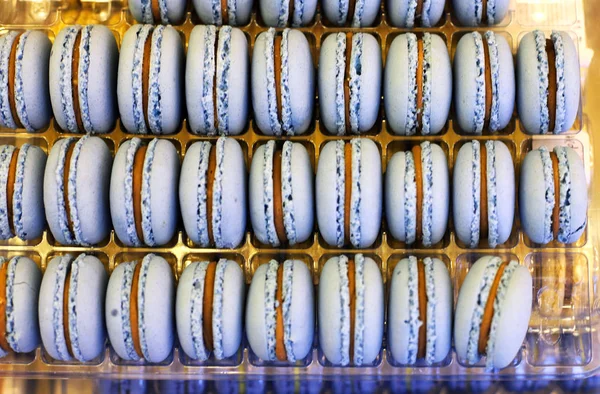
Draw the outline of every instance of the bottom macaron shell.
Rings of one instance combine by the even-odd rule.
[[[22,200],[21,204],[22,208],[23,238],[28,240],[40,237],[46,226],[44,205],[43,200],[43,180],[47,157],[43,150],[37,146],[30,146],[28,150],[24,167]]]
[[[41,337],[44,349],[54,360],[62,360],[60,348],[66,348],[64,333],[64,327],[56,327],[55,323],[54,302],[56,290],[58,286],[63,287],[58,277],[59,265],[63,256],[56,256],[47,264],[40,287],[39,298],[39,325]],[[57,324],[63,324],[62,307],[62,298],[56,303],[61,312],[56,314]]]

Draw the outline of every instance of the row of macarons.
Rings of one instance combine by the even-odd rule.
[[[113,34],[108,28],[98,25],[64,27],[52,43],[41,31],[10,32],[0,38],[0,127],[42,130],[49,124],[52,113],[61,130],[73,133],[106,133],[114,130],[118,115],[126,132],[138,134],[171,134],[179,131],[185,116],[191,133],[202,135],[235,135],[246,131],[252,106],[254,124],[265,135],[288,136],[306,134],[315,122],[315,91],[318,95],[320,123],[328,133],[338,135],[372,132],[383,112],[390,131],[399,135],[438,135],[447,124],[452,101],[455,109],[454,121],[461,134],[495,133],[504,130],[512,119],[516,101],[520,121],[524,131],[531,134],[566,132],[572,128],[580,108],[580,70],[577,49],[572,39],[566,32],[553,32],[547,36],[538,30],[525,34],[520,42],[515,66],[511,48],[504,35],[490,31],[466,33],[458,42],[452,70],[448,48],[442,37],[431,33],[398,35],[391,41],[383,68],[381,45],[373,34],[360,32],[328,34],[321,44],[316,73],[311,53],[311,45],[303,31],[287,29],[280,31],[270,29],[257,35],[250,58],[248,38],[241,30],[232,27],[196,26],[191,32],[186,55],[180,34],[172,26],[133,25],[123,36],[120,54]],[[382,94],[384,111],[380,111]]]
[[[121,143],[113,160],[110,148],[99,136],[61,138],[54,144],[48,157],[41,148],[30,144],[0,146],[0,238],[37,239],[47,225],[58,244],[88,246],[107,240],[112,228],[121,244],[132,247],[166,245],[174,238],[181,217],[188,238],[199,247],[236,248],[243,242],[249,215],[253,234],[260,243],[274,247],[294,246],[309,240],[315,230],[314,216],[324,242],[334,247],[369,248],[380,234],[384,204],[388,230],[392,237],[408,246],[433,247],[446,235],[451,200],[455,234],[466,247],[496,247],[506,242],[514,230],[516,187],[515,164],[509,149],[503,141],[468,141],[461,146],[455,158],[451,185],[447,154],[439,144],[426,141],[391,155],[383,175],[380,150],[372,139],[330,140],[321,147],[315,175],[310,154],[301,142],[267,140],[254,151],[248,176],[244,150],[236,139],[222,136],[215,141],[196,141],[187,148],[182,165],[176,146],[168,139],[143,140],[136,137]],[[587,184],[583,160],[575,150],[567,146],[539,147],[526,153],[520,167],[519,204],[521,228],[532,242],[541,246],[553,241],[571,245],[582,238],[587,224]]]
[[[318,345],[328,364],[338,366],[369,366],[377,364],[383,341],[385,306],[387,302],[387,350],[396,364],[406,366],[442,365],[449,355],[454,331],[454,347],[460,362],[466,365],[477,365],[485,354],[485,368],[490,371],[506,367],[515,359],[526,335],[531,314],[532,278],[528,269],[514,260],[506,261],[496,256],[484,256],[475,261],[461,285],[455,311],[453,307],[453,287],[447,266],[438,258],[409,256],[396,262],[385,298],[381,269],[374,260],[361,254],[332,256],[321,269],[316,297],[310,270],[302,260],[269,261],[256,267],[247,293],[242,267],[233,260],[195,261],[186,266],[177,283],[171,265],[162,257],[151,253],[138,260],[118,264],[109,276],[102,262],[96,256],[83,254],[76,257],[68,254],[54,257],[48,264],[43,275],[34,261],[26,257],[1,258],[0,281],[0,315],[0,357],[10,352],[31,352],[41,344],[53,360],[72,362],[92,362],[104,352],[107,334],[113,350],[122,360],[160,363],[169,357],[176,342],[188,358],[208,365],[234,356],[240,348],[244,331],[251,350],[258,359],[268,363],[301,365],[313,348],[316,319],[318,330]]]
[[[388,22],[394,27],[410,28],[435,26],[439,23],[444,11],[446,0],[385,0]],[[314,19],[317,8],[317,0],[259,0],[258,7],[262,21],[269,27],[299,27],[309,25]],[[381,0],[322,0],[321,9],[327,21],[333,26],[366,27],[375,25],[381,6]],[[249,23],[253,7],[253,0],[192,0],[193,7],[201,22],[205,24],[241,26]],[[509,12],[509,0],[452,0],[453,14],[461,26],[493,25],[501,23]],[[130,0],[128,4],[131,13],[137,22],[152,24],[180,24],[185,21],[187,0]]]

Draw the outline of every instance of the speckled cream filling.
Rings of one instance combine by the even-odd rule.
[[[149,246],[156,246],[153,230],[151,206],[152,201],[151,188],[150,184],[155,151],[159,139],[153,139],[149,144],[145,155],[143,168],[141,196],[142,230],[144,243]]]
[[[345,109],[345,103],[344,84],[346,61],[350,61],[346,59],[346,35],[340,32],[336,34],[335,68],[336,73],[335,78],[335,94],[336,116],[336,127],[337,135],[344,135],[346,130]]]
[[[498,132],[501,126],[499,118],[500,116],[500,103],[499,99],[500,89],[500,69],[499,52],[495,33],[491,31],[487,31],[485,34],[485,38],[489,49],[489,53],[491,73],[492,91],[492,99],[489,128],[493,132]]]
[[[421,22],[422,27],[430,27],[432,26],[430,18],[430,12],[431,4],[432,0],[423,0]]]
[[[279,121],[278,117],[277,96],[276,91],[275,68],[274,49],[276,32],[274,28],[269,28],[265,33],[264,31],[265,39],[264,53],[266,68],[266,87],[269,123],[271,131],[275,136],[280,136],[282,133],[282,127]]]
[[[292,338],[292,308],[293,286],[294,264],[292,260],[286,260],[283,264],[282,299],[282,307],[284,331],[284,344],[286,352],[287,360],[292,363],[296,361],[296,357],[294,353],[294,342]]]
[[[60,49],[60,76],[59,87],[62,112],[65,117],[67,131],[74,133],[78,132],[78,127],[76,119],[76,115],[74,109],[72,86],[72,60],[76,38],[81,26],[75,25],[77,26],[69,26],[64,29],[66,33]]]
[[[355,6],[354,15],[350,16],[352,19],[351,27],[355,28],[359,28],[362,27],[362,19],[364,11],[365,1],[366,0],[356,0],[355,2]]]
[[[271,260],[268,264],[264,287],[265,294],[264,294],[266,334],[266,340],[268,359],[267,361],[272,361],[276,360],[276,312],[277,302],[276,298],[277,284],[277,274],[279,263],[275,260]]]
[[[77,70],[79,78],[78,89],[78,93],[81,117],[85,132],[90,133],[94,133],[94,128],[90,116],[90,112],[88,96],[89,85],[90,49],[91,35],[94,25],[86,25],[81,29],[80,52],[80,58],[78,70]]]
[[[281,126],[284,132],[288,135],[294,135],[294,128],[292,118],[291,95],[289,83],[290,79],[289,60],[290,53],[289,52],[289,35],[290,29],[284,29],[282,33],[281,49],[280,54],[281,52],[281,101],[282,105]],[[282,4],[289,4],[289,1],[283,1]]]
[[[225,160],[225,143],[227,139],[226,137],[220,137],[216,143],[216,168],[212,194],[213,192],[212,217],[212,226],[215,245],[219,248],[227,247],[228,248],[236,246],[228,243],[223,240],[222,233],[223,187]]]
[[[362,202],[361,193],[362,153],[361,155],[362,139],[354,139],[350,141],[352,148],[352,161],[351,165],[352,187],[350,207],[350,240],[353,246],[360,247],[361,243],[361,224],[360,220],[361,216],[361,208]]]
[[[2,145],[0,152],[0,238],[4,240],[9,239],[13,237],[9,222],[8,213],[8,203],[7,188],[10,165],[15,148],[13,145]]]
[[[423,92],[422,103],[423,101],[422,110],[423,111],[422,118],[422,135],[429,135],[431,132],[430,127],[432,106],[431,104],[432,84],[433,80],[432,69],[433,56],[432,49],[432,38],[430,33],[424,33],[423,38]]]
[[[56,270],[55,282],[52,307],[53,315],[52,319],[56,350],[61,361],[67,361],[71,359],[67,346],[64,334],[63,305],[64,307],[64,289],[66,278],[67,270],[72,260],[72,256],[67,254],[61,257]]]
[[[406,28],[413,28],[415,25],[416,16],[417,0],[408,0],[407,7],[406,24]]]
[[[496,21],[495,14],[496,14],[495,7],[495,0],[487,0],[487,13],[486,11],[487,17],[487,24],[492,25],[496,24],[497,23],[501,21]]]
[[[146,290],[146,283],[151,261],[155,256],[154,254],[147,254],[143,259],[141,263],[142,265],[139,276],[139,284],[137,298],[138,296],[138,313],[139,335],[140,345],[143,357],[148,361],[150,358],[148,344],[146,336],[146,317],[145,312]]]
[[[426,353],[425,360],[428,365],[432,365],[435,359],[437,335],[436,322],[436,313],[437,299],[435,289],[434,266],[433,260],[429,257],[425,257],[423,261],[424,265],[425,279],[427,302],[426,314],[427,318],[426,325]]]
[[[82,253],[74,260],[71,266],[70,286],[68,296],[68,309],[69,319],[68,323],[69,327],[69,335],[74,358],[80,361],[85,361],[80,346],[78,324],[78,314],[76,300],[77,293],[79,289],[79,275],[80,265],[83,264],[83,259],[87,256]]]
[[[23,195],[24,189],[25,167],[25,163],[27,159],[28,152],[31,145],[26,143],[21,146],[17,160],[15,181],[13,199],[13,223],[16,234],[19,238],[24,239],[27,237],[23,220]],[[2,215],[0,209],[0,217]]]
[[[275,227],[273,193],[274,195],[273,174],[273,161],[275,150],[275,140],[270,140],[265,145],[263,153],[263,206],[265,221],[265,230],[268,242],[273,246],[279,246],[280,244]]]
[[[298,27],[302,26],[303,22],[304,12],[304,0],[293,0],[294,2],[294,10],[292,18],[292,24],[291,22],[292,27]]]
[[[136,361],[140,359],[135,349],[132,336],[132,330],[130,318],[131,292],[135,266],[138,262],[125,262],[124,265],[124,269],[121,287],[121,328],[126,352],[128,359]]]
[[[338,6],[337,25],[343,25],[346,23],[348,15],[349,7],[349,0],[338,0]]]
[[[341,318],[340,327],[340,354],[341,356],[340,365],[345,366],[349,364],[350,360],[349,347],[350,349],[350,298],[348,272],[348,258],[344,255],[340,255],[338,262],[338,271],[340,283],[340,320]]]
[[[209,141],[200,141],[197,176],[198,181],[196,189],[196,236],[199,241],[200,246],[204,247],[208,247],[210,243],[208,231],[208,221],[212,219],[208,217],[207,201],[208,185],[208,173],[211,144]]]
[[[15,331],[15,315],[14,292],[15,280],[17,265],[21,257],[19,256],[15,256],[7,262],[8,266],[6,280],[6,291],[5,298],[6,305],[5,307],[6,323],[5,331],[6,339],[10,347],[14,352],[19,353],[20,351],[18,341],[19,337]],[[0,262],[0,267],[5,260],[4,260]]]
[[[488,223],[488,242],[490,247],[494,248],[498,245],[499,237],[498,200],[497,202],[497,180],[496,176],[497,172],[497,167],[495,151],[495,141],[487,141],[485,145],[487,158],[486,164],[487,178],[487,201]]]
[[[344,244],[345,232],[345,172],[345,143],[342,139],[335,142],[336,176],[336,193],[337,197],[336,202],[336,246],[341,248]]]
[[[128,238],[130,244],[134,246],[142,246],[142,241],[137,233],[133,204],[133,171],[135,155],[138,149],[141,147],[142,141],[137,137],[131,139],[126,154],[125,170],[124,189],[125,190],[124,197],[124,203],[126,223],[126,231]]]
[[[237,1],[235,0],[227,0],[227,6],[229,21],[229,25],[233,26],[237,25]]]
[[[170,22],[169,18],[168,17],[168,11],[167,0],[158,0],[159,8],[161,23],[164,24],[169,24]]]
[[[71,156],[70,169],[68,176],[68,185],[69,187],[67,195],[70,209],[70,218],[72,225],[72,233],[75,238],[75,243],[84,246],[88,246],[89,244],[84,238],[82,229],[77,200],[77,186],[78,164],[83,146],[89,137],[89,135],[85,135],[76,142]]]
[[[292,173],[293,143],[290,141],[286,141],[283,145],[282,151],[281,174],[283,219],[286,235],[289,245],[295,245],[297,241],[294,204],[293,194]]]
[[[365,328],[365,290],[364,267],[364,258],[363,254],[357,254],[355,257],[355,289],[356,293],[355,314],[354,345],[354,349],[353,360],[355,365],[359,366],[363,365]]]
[[[473,39],[475,48],[475,62],[477,71],[475,76],[476,92],[472,127],[474,134],[481,134],[484,127],[485,119],[486,99],[485,66],[485,54],[483,45],[484,45],[482,37],[479,32],[472,32],[471,35]]]
[[[469,247],[474,248],[479,244],[481,220],[480,222],[481,210],[481,150],[479,141],[474,140],[471,142],[472,148],[472,164],[471,168],[472,174],[472,194],[473,204],[471,213],[470,238]]]
[[[415,135],[417,131],[417,118],[418,114],[417,107],[417,90],[418,92],[417,81],[418,55],[418,40],[416,35],[412,33],[406,33],[408,58],[408,103],[407,114],[405,122],[405,132],[407,136]]]
[[[538,69],[539,89],[540,111],[540,126],[539,133],[547,133],[549,129],[549,110],[548,106],[549,86],[549,69],[548,58],[545,47],[546,43],[545,37],[543,32],[537,30],[533,32],[536,47],[537,65]]]
[[[222,134],[229,135],[229,87],[231,67],[231,40],[232,26],[224,26],[220,28],[218,38],[218,45],[216,65],[217,73],[217,114],[219,122],[218,131]],[[210,94],[212,95],[212,88]]]
[[[481,24],[483,12],[483,1],[485,0],[474,0],[474,14],[472,19],[473,25],[477,25]]]
[[[408,314],[409,314],[407,323],[409,328],[407,350],[408,354],[407,355],[408,364],[413,364],[417,361],[418,350],[419,330],[423,323],[419,318],[420,317],[419,308],[418,261],[415,256],[408,256],[408,291],[409,295],[408,299],[409,309]]]
[[[416,227],[417,203],[416,199],[417,191],[415,165],[414,158],[411,151],[406,151],[405,156],[404,192],[404,216],[405,238],[406,244],[411,244],[415,242],[416,238]]]
[[[69,245],[76,243],[76,240],[71,232],[69,225],[66,208],[65,194],[64,191],[65,184],[64,183],[64,174],[67,154],[71,144],[75,143],[76,139],[74,138],[66,138],[59,148],[57,164],[54,175],[55,179],[56,192],[57,196],[56,202],[57,206],[57,212],[59,227],[63,236],[65,239],[65,243]],[[72,172],[76,172],[75,167]]]
[[[543,173],[545,188],[544,230],[544,236],[543,243],[545,244],[553,240],[552,220],[555,201],[555,194],[554,175],[552,162],[550,154],[548,150],[545,146],[541,146],[539,150],[541,158]]]
[[[147,134],[148,131],[144,115],[143,104],[143,92],[142,85],[143,63],[145,42],[149,34],[150,36],[154,27],[151,25],[142,25],[137,31],[133,57],[132,74],[132,108],[136,132],[139,134]]]
[[[426,141],[420,144],[421,148],[421,160],[423,179],[422,225],[423,239],[423,245],[427,247],[432,246],[433,218],[433,166],[431,148],[430,142]]]
[[[12,114],[10,107],[9,91],[8,87],[9,77],[9,69],[10,55],[13,43],[19,33],[16,31],[10,31],[0,39],[2,40],[2,45],[0,48],[0,115],[2,122],[10,128],[14,130],[17,126]]]
[[[150,61],[148,97],[148,121],[151,132],[155,134],[162,134],[162,111],[160,78],[162,59],[162,43],[165,26],[156,26],[152,34],[152,39]]]
[[[350,131],[355,134],[359,133],[359,120],[361,105],[361,85],[362,61],[363,33],[357,33],[352,36],[352,44],[350,62],[350,79],[349,83],[350,95],[349,111]]]
[[[568,243],[571,235],[571,203],[570,198],[572,193],[571,186],[570,168],[566,148],[561,146],[556,146],[554,151],[558,159],[559,183],[559,229],[557,238],[559,242]]]
[[[556,108],[554,133],[559,133],[563,131],[566,113],[566,97],[565,74],[565,57],[563,41],[560,33],[553,31],[551,35],[555,51],[556,85],[557,83],[556,92]]]
[[[23,62],[26,42],[31,31],[26,31],[21,36],[18,42],[15,63],[15,103],[17,115],[21,123],[28,132],[34,132],[35,130],[30,121],[27,112],[25,100],[23,70]]]
[[[207,360],[210,354],[204,345],[203,332],[203,321],[204,317],[203,312],[203,307],[204,289],[206,277],[206,273],[209,262],[207,261],[202,261],[195,266],[193,276],[193,282],[191,288],[191,293],[190,298],[191,302],[190,315],[190,329],[192,344],[194,348],[194,354],[192,358],[202,361]]]
[[[279,9],[278,16],[277,27],[286,27],[287,23],[289,19],[289,1],[279,1],[278,3]]]
[[[213,301],[212,322],[214,355],[217,360],[221,360],[224,358],[223,339],[223,315],[224,301],[223,292],[225,271],[229,262],[225,259],[220,259],[216,267],[213,294]]]

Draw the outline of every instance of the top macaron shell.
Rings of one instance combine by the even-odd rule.
[[[525,132],[529,134],[538,134],[546,132],[553,133],[561,133],[570,130],[578,114],[581,91],[580,69],[579,58],[575,44],[567,32],[556,32],[561,38],[564,55],[560,57],[557,52],[556,62],[560,59],[564,61],[564,67],[562,74],[564,81],[564,120],[561,127],[555,130],[547,130],[542,120],[543,114],[547,112],[547,102],[542,104],[542,97],[548,94],[548,88],[543,86],[543,82],[548,80],[547,73],[543,72],[544,67],[538,60],[539,55],[536,44],[536,35],[540,32],[536,31],[525,34],[519,44],[516,61],[518,87],[517,92],[517,101],[519,117]],[[546,40],[552,37],[546,35]],[[557,79],[560,74],[557,69]],[[557,99],[557,113],[559,104]],[[544,54],[543,59],[548,59]]]
[[[380,2],[376,0],[324,0],[321,5],[322,11],[328,22],[336,26],[347,26],[355,28],[368,27],[373,25],[380,11]],[[354,10],[353,15],[349,15],[350,1],[355,1]]]
[[[352,55],[350,59],[346,59],[346,47],[348,39],[344,33],[334,33],[326,36],[322,44],[319,57],[318,84],[321,122],[330,133],[338,135],[347,134],[349,129],[355,134],[369,131],[376,123],[379,112],[379,106],[381,98],[381,80],[382,68],[381,49],[379,44],[373,35],[366,33],[356,33],[352,35]],[[344,67],[351,59],[355,61],[351,65],[350,77],[351,91],[358,90],[358,97],[350,101],[356,105],[350,107],[350,128],[345,123],[345,96],[343,92]],[[354,116],[356,124],[352,125]],[[354,82],[357,86],[352,86]]]
[[[44,182],[44,201],[46,217],[50,231],[59,244],[95,245],[107,238],[110,232],[111,224],[109,212],[108,189],[110,178],[112,158],[110,150],[104,141],[100,137],[85,136],[78,139],[62,139],[57,141],[50,152],[45,169]],[[70,161],[69,183],[73,182],[75,188],[69,188],[70,210],[70,218],[74,228],[70,229],[65,203],[63,174],[66,167],[66,152],[71,144],[77,144]]]
[[[180,24],[184,21],[187,1],[183,0],[130,0],[128,2],[130,12],[137,22],[151,24]],[[155,20],[153,13],[153,5],[154,1],[158,4],[159,18]]]
[[[493,25],[501,23],[509,11],[510,0],[452,0],[453,10],[453,14],[458,20],[460,25],[475,27],[483,24],[482,20],[486,20],[486,25]],[[487,1],[487,16],[482,15],[482,3]]]
[[[262,19],[267,26],[274,27],[287,27],[285,26],[298,27],[305,26],[311,23],[315,16],[317,5],[317,0],[259,0],[259,8]],[[291,7],[293,1],[293,15],[290,15]]]
[[[190,35],[186,62],[185,81],[185,91],[187,110],[187,119],[192,133],[203,135],[237,135],[243,131],[248,121],[249,79],[248,41],[245,35],[240,29],[224,26],[218,29],[213,26],[195,26]],[[214,103],[214,94],[215,73],[216,73],[218,105]],[[215,60],[215,49],[218,45],[219,51]],[[215,125],[215,121],[218,117],[218,131]]]
[[[393,133],[401,135],[411,135],[415,132],[409,127],[410,109],[409,97],[415,97],[416,103],[416,81],[411,81],[410,62],[415,60],[409,50],[409,42],[417,38],[413,33],[407,33],[395,37],[387,54],[383,90],[386,120]],[[423,134],[438,134],[443,128],[448,118],[452,96],[452,69],[446,44],[442,38],[435,34],[430,34],[431,44],[431,49],[430,71],[431,75],[430,94],[430,100],[426,103],[424,94],[424,106],[429,105],[429,131],[423,130],[421,126],[416,132]]]
[[[194,8],[202,24],[219,26],[223,25],[238,26],[242,26],[249,23],[253,6],[254,0],[225,0],[227,11],[227,21],[224,23],[222,12],[223,0],[192,0]]]
[[[179,33],[171,26],[134,25],[128,29],[123,38],[121,46],[121,54],[119,58],[117,92],[121,121],[128,132],[139,134],[171,134],[177,131],[181,122],[184,107],[183,102],[185,54],[183,46]],[[151,55],[150,75],[148,109],[148,126],[145,122],[143,111],[143,102],[142,75],[144,43],[141,38],[152,39],[152,52],[159,52],[159,56]]]
[[[20,37],[17,49],[22,56],[21,61],[17,55],[15,66],[15,101],[18,119],[28,132],[34,132],[45,128],[49,123],[52,114],[48,86],[48,69],[51,47],[51,43],[45,32],[31,30],[26,32]],[[9,108],[8,69],[11,49],[14,41],[19,32],[14,31],[0,36],[0,86],[0,127],[16,129],[17,125]]]
[[[489,130],[495,132],[504,129],[510,121],[513,113],[515,100],[515,79],[513,58],[511,49],[505,37],[501,34],[472,32],[463,36],[458,43],[454,58],[454,73],[455,83],[454,94],[456,117],[459,126],[466,134],[482,134],[485,115],[485,72],[480,73],[479,67],[485,68],[485,60],[481,66],[478,60],[479,56],[483,59],[483,47],[479,47],[477,43],[490,46],[490,62],[492,62],[492,54],[496,52],[498,68],[495,72],[493,63],[491,67],[494,100],[498,102],[496,111],[493,102],[491,111],[496,114],[491,117],[497,117],[495,128],[490,121]],[[494,40],[496,45],[496,50],[491,50],[488,37]],[[479,86],[482,77],[484,84]],[[476,124],[479,117],[480,125]],[[477,106],[478,101],[483,105]]]
[[[423,5],[423,10],[421,15],[416,15],[417,5],[418,1],[410,0],[386,0],[386,14],[391,25],[395,27],[410,28],[417,26],[426,27],[431,27],[437,25],[443,14],[445,4],[445,0],[438,0],[422,1]]]

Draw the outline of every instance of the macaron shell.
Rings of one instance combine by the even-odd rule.
[[[565,115],[564,126],[561,132],[565,132],[571,129],[578,115],[581,92],[581,86],[580,71],[579,56],[575,44],[569,34],[563,31],[558,33],[561,35],[563,43],[565,67],[564,73],[565,83]]]
[[[120,121],[126,130],[134,131],[136,128],[133,111],[132,76],[133,64],[133,60],[135,49],[137,35],[144,25],[140,24],[135,24],[126,31],[121,42],[121,49],[119,57],[117,90]]]
[[[268,264],[263,264],[258,267],[254,273],[247,297],[245,325],[246,336],[251,349],[260,359],[265,360],[269,359],[267,344],[266,320],[264,307],[265,303],[265,281]]]
[[[253,232],[256,238],[262,243],[267,244],[269,243],[265,219],[265,206],[263,202],[264,190],[263,180],[264,174],[264,153],[266,145],[264,144],[257,148],[252,157],[252,161],[250,170],[248,190],[249,202],[249,211]]]
[[[480,25],[475,16],[475,0],[453,0],[452,3],[454,16],[457,18],[461,26],[469,26],[474,27]],[[508,12],[509,4],[509,0],[496,0],[495,5],[496,9],[495,14],[495,24],[501,23]]]
[[[256,38],[252,55],[251,75],[252,95],[252,100],[254,115],[254,121],[260,130],[264,133],[271,134],[270,130],[271,128],[269,118],[268,106],[267,79],[266,73],[267,67],[265,55],[265,49],[267,45],[268,35],[265,31]]]
[[[365,307],[364,328],[364,343],[363,364],[370,364],[374,362],[380,352],[382,344],[384,319],[384,299],[383,282],[381,272],[376,262],[369,257],[365,257],[364,262],[364,272],[365,294],[364,303]]]
[[[571,231],[579,228],[579,231],[572,233],[570,237],[570,242],[576,242],[582,236],[586,226],[587,220],[588,197],[587,184],[584,165],[583,161],[576,151],[568,147],[566,149],[569,165],[571,180],[571,192],[570,196],[571,208]]]
[[[278,27],[279,17],[282,1],[280,0],[259,0],[259,8],[264,24],[271,27]],[[298,7],[295,1],[302,1],[303,6],[300,26],[304,26],[310,24],[314,17],[316,12],[317,2],[316,0],[294,0],[295,7]],[[289,7],[288,19],[284,25],[292,27],[294,25],[289,22],[293,20],[291,13],[291,7]]]
[[[388,163],[385,178],[385,209],[388,229],[393,237],[402,242],[406,240],[404,217],[404,185],[406,152],[401,151],[394,154]]]
[[[134,246],[129,243],[129,238],[127,234],[127,224],[125,204],[122,202],[126,201],[125,193],[126,161],[127,151],[132,140],[125,140],[116,152],[113,162],[110,181],[110,190],[109,194],[110,200],[110,210],[112,222],[116,235],[122,243],[128,246]]]
[[[382,206],[382,179],[381,158],[379,150],[376,144],[371,139],[361,139],[361,164],[360,187],[360,214],[359,218],[361,231],[359,248],[363,248],[371,246],[377,238],[381,226]]]
[[[53,320],[53,302],[56,283],[57,271],[62,256],[56,256],[47,264],[41,283],[39,293],[39,298],[38,313],[40,333],[43,345],[45,350],[52,358],[57,360],[61,359],[60,355],[56,346],[56,339]]]
[[[185,62],[185,54],[182,42],[178,32],[171,26],[166,26],[163,33],[161,60],[159,79],[161,103],[162,125],[162,134],[171,134],[178,131],[183,116],[184,100],[184,84]]]
[[[432,207],[432,244],[436,244],[442,240],[446,231],[448,220],[450,195],[449,180],[448,160],[444,151],[438,144],[431,144],[432,164],[432,194],[433,198]]]
[[[234,26],[242,26],[248,24],[250,18],[253,5],[253,0],[235,0],[236,11],[235,14],[236,23],[232,23],[231,17],[227,24]],[[213,17],[213,3],[217,0],[192,0],[192,3],[197,14],[202,23],[203,24],[212,25],[217,24]]]
[[[498,216],[498,243],[501,244],[506,242],[510,236],[512,230],[516,204],[515,199],[516,193],[514,165],[511,154],[507,146],[502,141],[495,141],[496,171],[497,212]]]
[[[358,73],[360,80],[359,84],[360,86],[359,96],[360,106],[358,118],[359,132],[367,132],[375,125],[379,112],[379,106],[381,98],[382,60],[380,45],[373,35],[369,34],[362,34],[363,40],[361,62],[361,69]]]
[[[186,8],[186,1],[182,0],[165,0],[166,10],[168,22],[170,24],[180,24],[184,21]],[[137,22],[144,23],[143,16],[143,11],[142,4],[144,0],[130,0],[128,4],[131,13]],[[154,24],[160,24],[164,22],[159,18],[153,21]]]
[[[64,245],[68,243],[63,234],[59,224],[59,218],[58,203],[59,197],[56,185],[56,167],[58,166],[59,154],[62,145],[68,141],[67,139],[61,139],[55,143],[51,150],[46,163],[43,187],[43,195],[46,218],[48,227],[56,241]]]
[[[243,315],[245,303],[245,290],[244,275],[242,270],[236,262],[229,260],[224,274],[223,293],[222,326],[223,338],[222,337],[224,357],[229,357],[237,352],[241,344],[242,334]]]
[[[198,357],[195,350],[192,338],[191,323],[191,318],[192,302],[191,293],[194,286],[194,272],[199,262],[191,262],[183,271],[177,283],[175,307],[175,317],[178,341],[182,351],[192,358]]]
[[[471,237],[471,223],[473,219],[474,194],[473,191],[473,167],[472,144],[469,142],[463,145],[458,152],[453,170],[453,216],[456,235],[463,243],[469,244]]]
[[[22,215],[24,238],[28,240],[35,239],[41,236],[46,225],[43,195],[44,173],[47,157],[45,152],[40,148],[36,146],[30,146],[25,160],[23,182],[22,207]]]
[[[436,258],[432,258],[433,262],[435,290],[437,300],[436,309],[436,329],[437,333],[436,342],[436,348],[434,362],[442,362],[447,356],[451,349],[452,339],[453,300],[452,284],[448,269],[442,261]]]
[[[325,241],[331,245],[336,245],[336,240],[337,224],[336,220],[337,194],[335,190],[336,181],[337,177],[336,172],[336,141],[330,141],[323,146],[320,153],[316,176],[316,209],[319,231]]]
[[[19,352],[27,353],[36,349],[40,342],[40,334],[38,322],[38,303],[40,286],[42,275],[41,271],[34,261],[26,257],[19,257],[15,272],[13,292],[13,303],[15,307],[13,310],[14,322],[14,330]]]
[[[386,14],[391,26],[398,27],[407,27],[407,17],[410,0],[386,0],[386,8],[387,14]],[[431,0],[430,2],[429,15],[430,25],[433,26],[437,25],[443,13],[445,2],[444,0]],[[415,26],[421,26],[423,25],[421,21],[417,22],[417,15],[415,15]]]
[[[63,130],[67,130],[67,118],[62,109],[62,103],[61,105],[62,96],[60,90],[60,82],[63,71],[61,69],[61,51],[69,29],[68,28],[64,28],[59,31],[56,37],[50,53],[49,64],[49,91],[54,117],[59,126]]]
[[[290,30],[288,34],[288,45],[289,59],[288,57],[290,99],[292,115],[292,123],[295,134],[302,134],[306,132],[311,124],[314,104],[315,90],[315,74],[310,47],[305,35],[301,31],[295,30]]]
[[[342,342],[341,339],[341,334],[340,286],[341,286],[338,268],[339,257],[332,257],[326,262],[321,271],[318,289],[318,314],[319,344],[323,353],[329,362],[335,365],[339,364],[342,360],[342,356],[340,351]]]
[[[432,56],[432,90],[430,108],[431,106],[430,123],[431,134],[435,134],[439,133],[446,123],[452,99],[452,87],[453,87],[451,63],[446,44],[439,35],[431,34]]]
[[[110,275],[106,289],[105,310],[105,317],[107,332],[111,346],[120,357],[126,359],[127,351],[122,330],[122,320],[121,297],[123,278],[125,271],[125,264],[121,263],[116,266]]]
[[[315,318],[314,309],[314,288],[310,271],[307,265],[301,260],[293,260],[292,299],[290,307],[291,321],[291,340],[293,344],[293,351],[296,359],[304,359],[312,348],[314,332],[314,322]]]
[[[314,178],[314,174],[310,158],[306,149],[301,143],[294,143],[292,150],[292,163],[291,167],[292,175],[292,185],[294,204],[294,214],[296,235],[298,242],[303,242],[309,239],[313,233],[314,227],[314,192],[313,188]]]
[[[336,87],[336,59],[337,33],[333,33],[326,36],[322,43],[319,57],[318,74],[318,85],[319,105],[320,109],[319,113],[320,121],[330,133],[337,133]],[[333,1],[326,1],[321,5],[325,9]]]

